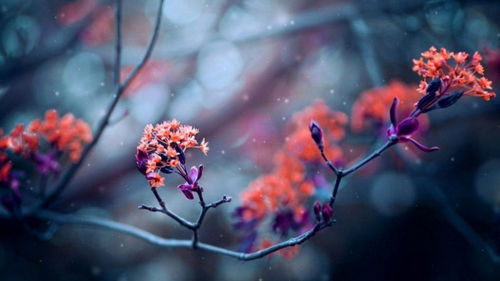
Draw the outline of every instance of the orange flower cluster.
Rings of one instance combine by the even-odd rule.
[[[38,151],[39,147],[40,139],[43,138],[54,148],[59,152],[68,152],[70,159],[74,162],[78,161],[80,157],[82,149],[82,144],[90,142],[92,138],[89,126],[82,120],[76,120],[72,114],[67,114],[60,119],[55,110],[48,110],[45,115],[45,120],[41,120],[37,119],[32,121],[26,130],[23,124],[16,125],[12,131],[7,135],[3,136],[3,132],[0,128],[0,182],[6,182],[10,181],[12,185],[18,180],[10,176],[12,168],[12,163],[8,158],[7,149],[16,154],[20,155],[29,160],[35,162],[40,173],[58,172],[59,166],[56,160],[56,156],[57,152],[53,151],[47,154],[43,154]]]
[[[65,114],[61,119],[56,110],[48,110],[45,114],[45,119],[43,120],[37,119],[32,121],[28,127],[28,133],[37,135],[38,136],[42,136],[47,140],[49,144],[55,146],[60,151],[69,153],[69,157],[72,162],[77,162],[80,158],[83,147],[83,143],[88,143],[92,140],[92,136],[90,128],[87,123],[80,119],[76,119],[73,114],[69,113]]]
[[[313,182],[305,179],[306,173],[305,166],[295,157],[287,155],[283,152],[279,152],[275,157],[276,168],[273,172],[262,176],[253,181],[241,195],[242,205],[246,207],[243,212],[242,217],[243,221],[259,220],[264,218],[267,214],[276,213],[279,209],[287,207],[294,211],[295,218],[299,219],[305,212],[303,205],[309,196],[313,194],[315,188]]]
[[[348,122],[346,114],[337,111],[333,111],[321,100],[316,100],[312,105],[297,113],[292,118],[291,123],[292,131],[287,138],[287,142],[283,150],[278,152],[275,156],[275,167],[273,172],[262,176],[253,181],[241,195],[242,205],[247,207],[243,214],[243,220],[250,220],[254,218],[260,219],[269,213],[275,213],[278,209],[286,207],[293,209],[296,217],[300,217],[304,213],[303,202],[314,193],[314,185],[312,181],[306,179],[306,169],[305,162],[323,161],[314,141],[311,138],[308,127],[311,119],[316,120],[325,130],[325,150],[328,157],[334,161],[339,160],[342,156],[341,149],[335,143],[344,137],[344,128]]]
[[[145,174],[152,188],[164,185],[164,178],[160,175],[160,171],[166,171],[178,167],[181,163],[182,159],[178,158],[187,148],[198,148],[206,155],[209,149],[208,144],[203,137],[199,145],[195,137],[200,130],[187,125],[182,125],[175,119],[171,121],[166,121],[155,126],[148,124],[145,128],[137,149],[136,159],[139,170]]]
[[[289,125],[291,132],[287,138],[287,142],[283,149],[277,152],[274,158],[275,166],[272,173],[263,175],[252,182],[241,194],[241,205],[236,214],[241,221],[237,225],[253,224],[253,222],[259,222],[268,215],[288,210],[293,213],[292,222],[287,221],[286,216],[275,222],[276,228],[286,234],[286,230],[279,227],[291,227],[297,229],[302,224],[308,223],[306,210],[304,206],[307,200],[315,192],[315,185],[311,175],[307,175],[306,163],[317,163],[322,161],[321,155],[316,146],[309,130],[310,119],[316,120],[325,130],[325,151],[332,161],[337,161],[341,159],[342,153],[339,147],[334,143],[342,139],[345,134],[344,128],[347,124],[347,117],[345,113],[330,110],[322,100],[316,100],[312,105],[297,113],[293,116]]]
[[[444,94],[448,89],[465,90],[464,95],[480,97],[487,101],[496,96],[491,87],[492,82],[484,77],[484,69],[481,64],[482,58],[476,50],[471,59],[469,54],[465,52],[459,52],[457,53],[449,52],[442,47],[439,52],[435,47],[430,47],[430,49],[422,53],[420,59],[413,59],[414,65],[413,70],[424,78],[418,87],[418,91],[425,94],[428,84],[425,79],[429,79],[440,78],[444,84],[442,91]],[[453,65],[449,64],[450,59],[454,61]]]
[[[354,103],[351,114],[351,130],[355,132],[360,132],[372,123],[383,125],[389,121],[389,115],[388,113],[395,97],[398,97],[400,102],[398,110],[398,114],[400,119],[407,116],[413,111],[415,102],[421,98],[421,94],[415,90],[415,85],[408,85],[400,81],[394,80],[385,86],[373,88],[363,92]],[[423,122],[426,123],[427,119]],[[423,118],[427,118],[425,115]]]
[[[287,139],[286,150],[297,156],[300,160],[312,162],[313,161],[321,161],[321,156],[318,152],[317,146],[311,138],[309,127],[309,122],[313,119],[324,128],[325,148],[325,154],[331,159],[341,159],[342,153],[338,146],[332,145],[342,139],[345,135],[344,127],[348,124],[348,118],[345,113],[331,110],[322,100],[315,100],[311,106],[306,108],[300,112],[295,113],[291,121],[292,132]]]

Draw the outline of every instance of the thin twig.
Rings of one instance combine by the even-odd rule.
[[[343,171],[341,175],[346,176],[352,173],[362,167],[369,162],[375,158],[381,155],[381,153],[391,146],[397,143],[397,141],[395,140],[389,139],[385,144],[375,151],[360,161],[349,168]]]
[[[132,236],[157,246],[169,248],[192,248],[192,240],[167,239],[163,238],[146,231],[130,225],[109,220],[90,216],[65,215],[50,211],[42,210],[33,215],[37,218],[48,220],[60,224],[65,224],[88,225],[118,232],[124,234]],[[267,248],[251,253],[246,253],[229,250],[221,247],[203,243],[198,243],[197,248],[207,251],[228,256],[247,261],[257,259],[266,256],[284,248],[301,244],[312,237],[321,230],[332,225],[335,221],[334,220],[324,223],[318,223],[305,233],[276,244]]]
[[[122,50],[121,52],[122,46],[122,0],[115,0],[115,34],[116,32],[115,39],[115,53],[114,76],[114,87],[118,87],[120,83],[121,58]]]
[[[165,204],[160,195],[158,194],[157,189],[152,187],[151,190],[158,202],[162,209],[162,211],[161,212],[167,215],[176,221],[183,226],[189,229],[193,229],[194,225],[190,222],[179,216],[173,212],[168,209]],[[151,208],[141,208],[143,209],[150,210],[151,212]]]

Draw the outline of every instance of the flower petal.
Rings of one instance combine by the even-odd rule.
[[[194,166],[192,167],[191,168],[189,174],[189,178],[190,178],[192,182],[190,183],[195,183],[198,178],[198,173],[199,173],[197,168]]]
[[[419,122],[418,122],[417,118],[412,117],[408,117],[399,123],[396,129],[396,132],[398,136],[408,136],[414,134],[417,130],[419,126]]]
[[[204,167],[203,165],[199,165],[198,170],[198,175],[196,181],[197,182],[202,176],[202,172],[203,174]]]
[[[183,193],[187,199],[192,200],[194,199],[194,197],[191,191],[186,190],[182,190]]]
[[[177,186],[177,188],[181,190],[182,191],[186,191],[184,190],[191,191],[192,189],[192,185],[185,183],[187,184],[182,184]]]
[[[424,145],[412,138],[408,137],[399,137],[404,141],[409,141],[413,143],[416,147],[425,152],[430,152],[434,151],[439,150],[439,147],[436,146],[432,147],[428,147]]]

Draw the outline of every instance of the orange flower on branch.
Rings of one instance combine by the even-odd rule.
[[[265,174],[253,181],[241,194],[241,205],[233,215],[239,220],[233,226],[237,229],[245,231],[246,236],[243,240],[244,250],[249,251],[257,238],[255,228],[267,217],[272,216],[272,228],[274,232],[286,237],[290,229],[299,232],[311,224],[309,214],[304,206],[309,198],[314,194],[316,187],[314,173],[308,173],[307,164],[317,165],[323,161],[309,130],[310,119],[314,119],[328,130],[324,137],[324,142],[326,153],[332,160],[339,161],[342,157],[342,152],[336,143],[344,137],[345,133],[344,128],[347,124],[347,116],[343,113],[329,109],[323,101],[317,99],[312,105],[297,113],[293,116],[288,126],[291,131],[287,137],[285,146],[275,154],[274,168],[271,173]],[[285,256],[290,257],[297,253],[298,247],[294,247],[280,252]]]
[[[413,70],[425,79],[419,84],[418,91],[423,94],[426,93],[428,86],[426,79],[434,79],[439,78],[441,82],[439,86],[439,95],[444,95],[448,90],[453,91],[464,91],[464,95],[480,97],[487,101],[496,96],[491,87],[492,82],[484,77],[484,69],[481,63],[482,59],[481,55],[477,51],[471,56],[465,52],[459,52],[457,53],[449,52],[442,47],[439,52],[435,47],[430,47],[430,49],[422,53],[420,58],[413,60],[414,65]]]
[[[55,146],[60,152],[68,152],[72,162],[76,162],[79,160],[83,147],[83,143],[90,143],[92,139],[92,136],[90,128],[87,123],[80,119],[77,119],[70,113],[65,114],[61,119],[56,110],[48,110],[45,114],[45,120],[36,119],[31,122],[28,128],[29,133],[44,137],[48,142],[49,144]]]
[[[185,157],[184,151],[191,148],[199,149],[206,155],[209,149],[208,144],[203,138],[200,144],[196,139],[196,136],[200,131],[192,126],[182,125],[176,119],[157,124],[154,127],[150,124],[145,127],[144,132],[137,148],[136,159],[136,163],[139,171],[145,175],[152,187],[158,187],[164,185],[164,179],[159,172],[170,173],[175,169],[182,168],[179,170],[184,171]]]

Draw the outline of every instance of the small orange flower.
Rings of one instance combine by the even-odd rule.
[[[413,70],[424,78],[418,88],[419,93],[425,94],[427,85],[426,79],[430,79],[440,78],[444,84],[443,91],[452,90],[458,91],[463,89],[465,95],[480,97],[487,101],[496,96],[492,89],[490,81],[484,77],[484,68],[481,64],[482,58],[478,52],[474,53],[471,60],[469,54],[465,52],[460,52],[456,53],[450,52],[443,48],[438,52],[434,46],[421,54],[421,58],[413,60],[414,64]],[[453,59],[454,63],[450,65],[449,60]]]
[[[204,138],[199,146],[195,137],[200,130],[187,125],[181,125],[180,122],[175,120],[163,122],[154,126],[150,124],[146,125],[144,132],[137,147],[136,162],[139,169],[148,179],[152,187],[157,187],[163,184],[164,178],[160,175],[159,171],[171,170],[177,168],[184,160],[179,157],[184,157],[184,151],[190,148],[195,148],[200,149],[205,155],[208,150],[208,144]],[[155,176],[149,180],[150,174]]]
[[[164,182],[165,178],[163,177],[158,173],[149,173],[147,176],[147,178],[151,186],[151,187],[156,188],[164,185]]]

